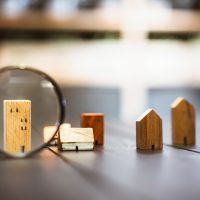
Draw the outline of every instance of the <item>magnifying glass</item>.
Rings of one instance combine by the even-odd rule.
[[[60,126],[63,122],[65,117],[65,110],[66,102],[57,83],[50,76],[45,73],[35,69],[27,67],[11,66],[0,68],[0,152],[11,157],[27,157],[47,146],[51,142],[58,131]],[[44,131],[45,127],[54,127],[48,129],[48,136],[44,137]]]

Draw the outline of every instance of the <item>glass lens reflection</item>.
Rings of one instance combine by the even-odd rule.
[[[0,150],[13,155],[18,156],[29,153],[37,149],[50,139],[54,134],[58,124],[57,122],[59,118],[59,105],[56,93],[53,86],[51,82],[45,79],[41,76],[35,73],[30,71],[20,70],[13,70],[11,71],[6,71],[0,74],[0,143]],[[53,126],[54,128],[48,130],[46,138],[44,138],[44,131],[46,126]],[[10,105],[5,105],[5,100],[12,100]],[[29,105],[25,105],[29,102]],[[25,104],[22,104],[23,101]]]

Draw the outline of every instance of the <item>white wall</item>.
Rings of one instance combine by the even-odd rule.
[[[151,86],[185,86],[183,85],[191,86],[200,84],[200,42],[190,42],[190,43],[166,41],[167,42],[138,42],[138,43],[119,41],[106,40],[94,41],[62,41],[42,42],[41,41],[35,42],[4,42],[0,44],[0,66],[15,64],[23,64],[33,66],[45,71],[50,74],[61,83],[73,85],[109,86],[116,86],[121,88],[122,92],[122,107],[121,118],[126,121],[131,122],[139,115],[143,112],[146,101],[146,90]]]

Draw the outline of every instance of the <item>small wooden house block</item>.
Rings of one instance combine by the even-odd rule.
[[[43,139],[44,143],[47,143],[52,137],[55,132],[57,128],[56,126],[46,126],[45,128],[44,126],[43,135]],[[57,144],[58,136],[58,131],[52,140],[51,140],[50,145],[55,145]],[[67,123],[65,123],[61,125],[60,128],[60,129],[64,130],[63,129],[71,128],[71,124]]]
[[[83,113],[81,116],[81,127],[84,128],[93,128],[94,136],[94,143],[97,145],[103,145],[104,141],[104,114],[102,113]]]
[[[183,98],[179,97],[181,98],[178,98],[172,103],[171,108],[172,131],[172,143],[175,145],[194,145],[195,143],[195,109],[193,105]]]
[[[4,100],[4,150],[9,153],[22,153],[27,152],[31,150],[31,101],[27,100]]]
[[[93,150],[94,146],[94,142],[93,129],[91,128],[63,128],[65,129],[60,129],[58,136],[58,149],[61,150],[77,150],[75,151],[82,150]]]
[[[136,124],[136,145],[138,149],[145,150],[161,150],[163,146],[162,137],[162,121],[158,114],[152,109],[148,109],[144,114],[137,119]]]

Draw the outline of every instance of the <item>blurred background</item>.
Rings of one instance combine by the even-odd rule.
[[[108,119],[114,119],[123,121],[131,124],[148,107],[153,107],[163,116],[169,116],[170,112],[169,106],[177,96],[183,96],[196,105],[198,113],[200,110],[200,33],[200,0],[0,0],[0,66],[21,64],[35,67],[50,74],[60,84],[68,102],[67,113],[67,122],[71,118],[79,119],[80,112],[104,112]]]

